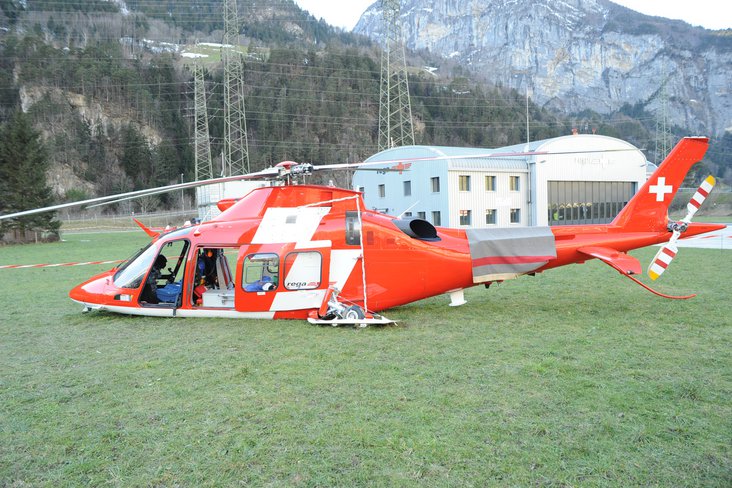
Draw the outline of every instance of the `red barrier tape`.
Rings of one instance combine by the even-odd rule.
[[[14,269],[37,268],[55,267],[74,266],[93,265],[110,264],[123,262],[123,260],[112,260],[110,261],[103,261],[81,262],[64,263],[50,264],[40,264],[18,265],[0,265],[0,269]]]

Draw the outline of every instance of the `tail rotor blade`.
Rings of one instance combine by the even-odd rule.
[[[687,205],[687,214],[683,221],[689,223],[692,218],[703,203],[715,185],[716,181],[712,175],[709,175],[702,183],[695,193],[690,201]]]
[[[680,222],[671,222],[669,230],[673,229],[673,234],[668,243],[659,250],[648,268],[648,274],[652,281],[659,278],[667,268],[676,255],[678,250],[676,243],[680,236],[686,229],[691,220],[712,190],[716,182],[715,178],[710,174],[702,183],[693,196],[687,206],[687,214]]]
[[[666,269],[678,252],[678,248],[675,244],[675,239],[673,239],[659,250],[651,263],[648,270],[648,274],[651,279],[655,281]]]

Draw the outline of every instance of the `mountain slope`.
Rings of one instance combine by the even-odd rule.
[[[732,31],[712,32],[677,21],[646,16],[604,0],[404,0],[400,9],[407,47],[416,50],[423,49],[456,60],[486,80],[524,92],[529,91],[536,103],[571,114],[587,109],[602,113],[618,111],[625,104],[639,104],[649,112],[659,111],[661,87],[665,83],[669,101],[668,113],[671,123],[701,133],[718,135],[732,128]],[[380,3],[376,2],[364,13],[354,31],[379,40],[382,34]]]

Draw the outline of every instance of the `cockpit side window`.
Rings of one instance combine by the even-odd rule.
[[[189,241],[181,239],[165,242],[159,247],[151,246],[153,259],[145,262],[151,263],[145,268],[146,274],[145,283],[139,298],[142,305],[156,305],[175,306],[180,305],[180,299],[185,271],[186,259],[190,245]],[[139,257],[147,255],[147,251]]]

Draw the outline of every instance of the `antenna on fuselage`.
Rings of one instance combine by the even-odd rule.
[[[399,214],[397,218],[400,219],[408,212],[421,202],[417,201],[414,203],[402,212]]]

